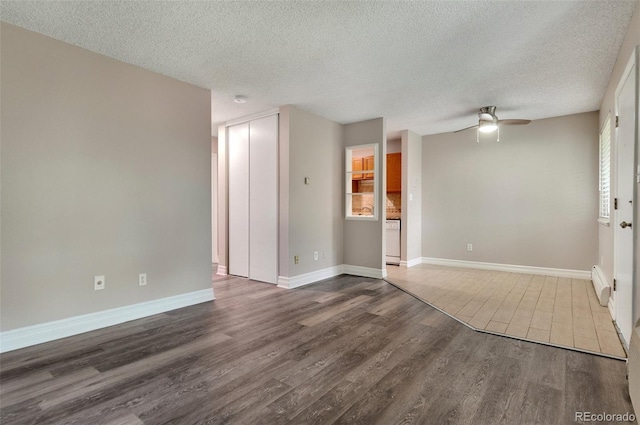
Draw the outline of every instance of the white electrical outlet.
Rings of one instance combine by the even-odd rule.
[[[105,289],[105,276],[103,275],[99,275],[101,276],[94,276],[94,290],[101,290]]]
[[[467,251],[472,251],[473,249],[473,245],[469,243],[468,245],[467,243]]]
[[[146,273],[142,273],[140,274],[139,275],[139,286],[145,286],[147,283],[147,277]]]
[[[317,261],[319,257],[319,255],[318,251],[314,251],[314,252],[313,256],[315,261]]]

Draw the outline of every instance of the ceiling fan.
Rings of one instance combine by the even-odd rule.
[[[478,114],[479,120],[478,124],[455,131],[453,132],[456,133],[477,127],[477,142],[479,142],[479,133],[490,133],[498,130],[497,139],[499,143],[499,125],[522,125],[529,124],[532,120],[520,119],[509,119],[499,120],[495,113],[496,107],[494,106],[481,107]]]

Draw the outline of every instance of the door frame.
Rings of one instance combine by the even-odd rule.
[[[615,117],[617,118],[619,114],[619,106],[618,99],[624,85],[633,69],[634,73],[633,76],[635,85],[634,96],[635,104],[634,115],[635,117],[633,143],[634,148],[633,163],[633,170],[637,170],[638,164],[637,159],[638,151],[638,124],[640,117],[638,93],[639,89],[638,85],[639,81],[638,64],[638,46],[636,46],[631,53],[630,57],[617,85],[614,97],[614,105]],[[631,280],[631,327],[633,331],[639,310],[636,305],[637,293],[638,294],[635,276],[636,264],[635,258],[636,242],[636,228],[632,228],[632,268],[630,272]],[[618,266],[619,261],[618,237],[618,214],[612,204],[613,211],[611,219],[613,234],[613,279],[615,281],[619,273]],[[611,151],[616,154],[614,159],[615,169],[615,185],[611,185],[616,194],[612,197],[614,201],[619,197],[620,186],[619,165],[619,139],[617,126],[614,126],[614,149]],[[620,328],[617,323],[620,301],[614,291],[614,299],[613,318],[617,325],[620,332]],[[633,183],[632,192],[632,221],[636,214],[637,185]],[[623,341],[628,348],[630,341],[626,341],[623,337]]]

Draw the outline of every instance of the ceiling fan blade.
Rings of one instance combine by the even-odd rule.
[[[464,131],[469,129],[476,128],[480,125],[474,125],[469,127],[468,127],[458,130],[457,130],[452,133],[456,133]]]
[[[499,120],[499,124],[510,125],[523,125],[528,124],[532,121],[531,120],[521,119],[507,119],[503,120]]]

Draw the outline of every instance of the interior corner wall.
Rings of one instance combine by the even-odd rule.
[[[343,234],[344,198],[343,192],[344,172],[344,146],[342,125],[292,106],[288,106],[280,108],[281,118],[281,157],[280,225],[281,237],[280,277],[295,277],[341,265],[343,261]],[[299,256],[299,263],[295,265],[294,256]],[[318,251],[318,260],[314,260],[314,251]],[[308,184],[304,181],[309,178]]]
[[[402,133],[402,185],[403,191],[402,204],[401,237],[401,260],[408,263],[420,261],[422,254],[422,137],[405,129]]]
[[[599,119],[599,130],[603,127],[605,120],[609,114],[614,118],[615,112],[615,92],[634,48],[640,44],[640,7],[636,7],[610,77],[600,108]],[[612,220],[610,226],[598,225],[598,232],[599,250],[596,264],[600,266],[608,282],[612,284],[614,276],[614,236],[613,209],[610,216]],[[615,143],[615,126],[611,125],[611,198],[615,197],[616,177],[617,171],[615,161],[616,156]],[[635,240],[635,283],[640,282],[640,250]],[[635,301],[634,312],[640,312],[640,291],[635,291]],[[636,205],[634,223],[640,222],[640,210]],[[636,157],[640,158],[640,146],[636,146]],[[640,193],[637,189],[640,186],[636,185],[636,196]],[[638,72],[638,64],[636,64],[636,72]]]
[[[598,241],[598,112],[586,113],[534,121],[527,126],[506,126],[500,129],[500,141],[483,141],[476,143],[475,131],[423,136],[422,257],[588,271],[596,261]],[[473,252],[465,250],[469,243],[473,244]]]
[[[290,266],[289,231],[289,197],[290,185],[289,181],[290,169],[289,161],[290,155],[290,124],[291,106],[282,106],[279,111],[279,212],[279,244],[278,248],[279,252],[278,259],[279,263],[278,272],[279,277],[291,277]]]
[[[7,24],[1,23],[1,157],[2,229],[1,324],[4,331],[211,288],[211,104],[209,91]],[[96,292],[93,287],[94,275],[106,275],[106,288]],[[138,285],[138,273],[147,273],[148,284],[142,287]]]
[[[383,118],[379,118],[370,120],[344,125],[344,147],[368,144],[379,144],[377,169],[382,171],[377,182],[377,190],[380,195],[375,207],[379,212],[377,221],[369,221],[344,219],[344,265],[363,267],[379,270],[385,270],[386,243],[385,224],[386,201],[385,197],[386,189],[386,133],[385,122]],[[338,196],[344,197],[344,188]],[[341,169],[344,174],[344,158]],[[341,216],[345,215],[343,210]]]

